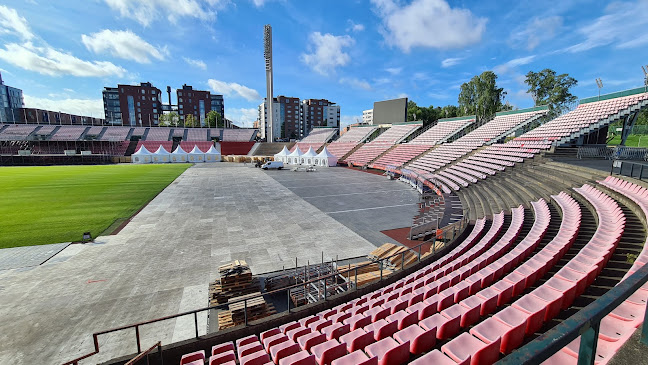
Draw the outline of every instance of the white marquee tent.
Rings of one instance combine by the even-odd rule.
[[[325,146],[324,148],[314,159],[314,163],[315,165],[324,167],[335,166],[337,165],[338,158],[329,152],[327,148]]]
[[[151,163],[152,159],[152,156],[150,152],[142,145],[140,149],[131,155],[131,162],[135,164],[140,164]]]
[[[174,151],[170,154],[170,158],[171,162],[176,163],[182,163],[187,162],[188,158],[188,153],[186,152],[178,145],[175,151]]]
[[[208,151],[204,153],[205,162],[220,162],[221,160],[221,153],[212,145]]]
[[[300,147],[296,147],[294,151],[287,156],[286,163],[291,164],[296,164],[296,165],[300,164],[300,159],[303,154],[303,152],[298,148]]]
[[[301,164],[314,165],[315,163],[313,158],[317,157],[317,153],[314,151],[312,147],[309,147],[308,151],[302,155],[300,160]]]
[[[279,161],[287,163],[287,157],[288,157],[290,153],[286,146],[284,146],[282,150],[278,153],[274,155],[274,159],[275,161]]]
[[[158,149],[155,153],[152,154],[152,162],[155,163],[168,163],[170,160],[170,155],[168,151],[161,145],[160,145]]]
[[[204,162],[205,160],[205,154],[199,149],[197,145],[194,145],[194,148],[189,152],[188,159],[189,162]]]

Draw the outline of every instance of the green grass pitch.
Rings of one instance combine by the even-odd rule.
[[[113,229],[130,217],[153,198],[191,165],[189,164],[149,165],[124,165],[75,166],[17,167],[0,167],[0,248],[46,244],[81,240],[83,232],[89,231],[95,237],[103,233],[109,228]]]

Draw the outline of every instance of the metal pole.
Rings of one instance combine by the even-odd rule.
[[[290,289],[288,289],[286,290],[287,296],[287,310],[289,314],[290,312],[290,306],[291,302],[290,297]]]
[[[357,290],[358,274],[358,270],[356,265],[355,272],[355,289]]]
[[[324,294],[323,293],[324,301],[328,300],[327,299],[327,289],[326,276],[323,280],[323,284]]]
[[[379,261],[380,273],[380,281],[382,281],[383,277],[383,264],[382,260]]]
[[[418,248],[418,262],[422,261],[421,260],[421,251],[422,245],[419,245]]]
[[[405,254],[406,251],[403,251],[402,254],[401,270],[402,271],[404,270]]]
[[[139,354],[141,351],[141,346],[139,332],[139,326],[135,326],[136,337],[137,351]]]
[[[591,327],[586,330],[581,336],[581,339],[577,363],[579,365],[593,365],[595,360],[598,337],[599,332],[600,322],[596,323],[590,323]]]
[[[194,316],[195,332],[195,338],[198,338],[199,336],[198,331],[198,327],[197,312],[194,312]]]
[[[246,327],[248,323],[247,314],[247,299],[244,299],[244,317],[245,325]]]

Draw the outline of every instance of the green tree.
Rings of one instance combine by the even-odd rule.
[[[216,111],[213,110],[207,113],[206,120],[207,127],[224,127],[224,122],[222,116]]]
[[[197,123],[197,121],[193,114],[187,114],[186,116],[185,114],[184,126],[187,127],[196,127]]]
[[[459,116],[459,110],[457,106],[453,105],[448,105],[444,107],[443,106],[441,114],[441,118],[451,118]]]
[[[421,114],[421,110],[414,101],[410,100],[407,105],[407,121],[417,121],[422,119],[420,119],[422,112]]]
[[[502,109],[503,104],[502,101],[506,94],[503,88],[499,88],[496,83],[497,75],[491,71],[484,71],[481,75],[475,76],[467,83],[462,84],[460,93],[458,98],[459,108],[464,115],[468,115],[475,114],[477,125],[480,125],[494,118],[496,112]]]
[[[526,75],[525,83],[530,86],[527,92],[531,94],[535,102],[535,106],[547,105],[549,108],[549,116],[554,117],[559,115],[569,109],[571,105],[577,101],[577,97],[570,93],[569,89],[577,85],[577,80],[571,77],[567,74],[563,74],[557,75],[555,71],[551,69],[545,69],[539,72],[529,71]]]
[[[176,112],[172,112],[168,114],[164,114],[159,117],[159,126],[176,126],[177,128],[179,121],[179,117],[177,113]]]

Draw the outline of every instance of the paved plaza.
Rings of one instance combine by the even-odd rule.
[[[42,265],[0,270],[0,364],[58,364],[91,351],[93,332],[207,306],[208,283],[216,278],[218,266],[236,259],[246,259],[255,274],[293,266],[296,256],[300,263],[320,261],[322,250],[326,259],[367,255],[376,245],[333,218],[338,214],[328,208],[324,211],[314,199],[304,199],[262,170],[236,164],[201,164],[189,169],[153,200],[118,235],[98,237],[94,243],[69,245]],[[165,344],[189,338],[193,333],[193,318],[180,318],[141,328],[143,349],[159,339]],[[135,352],[134,330],[100,338],[101,354],[81,363],[95,363]],[[380,182],[375,186],[391,186],[402,190],[404,185],[397,182]],[[205,333],[207,325],[205,315],[199,318],[200,334]],[[339,205],[338,211],[354,209],[346,205]],[[326,172],[311,175],[326,179]],[[330,195],[332,191],[323,191],[319,195]],[[291,173],[307,178],[303,173]]]

